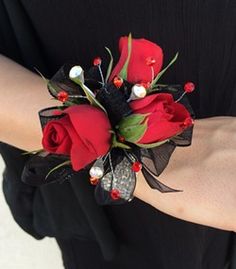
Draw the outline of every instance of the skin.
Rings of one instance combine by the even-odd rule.
[[[148,203],[154,207],[172,216],[192,222],[231,231],[236,231],[236,214],[235,210],[236,202],[236,183],[235,179],[236,171],[236,153],[235,149],[236,143],[236,118],[230,117],[215,117],[202,120],[197,120],[195,123],[192,146],[188,147],[177,147],[171,158],[170,163],[158,179],[165,184],[176,189],[183,190],[183,192],[163,194],[149,187],[141,174],[138,175],[137,186],[135,190],[135,196]]]
[[[193,142],[191,147],[180,147],[175,150],[168,166],[159,178],[164,184],[174,188],[184,190],[180,193],[169,193],[163,194],[158,191],[151,189],[147,184],[141,173],[138,174],[135,192],[135,196],[159,210],[165,213],[184,220],[217,228],[232,231],[236,231],[236,184],[235,176],[236,172],[236,118],[232,117],[214,117],[201,120],[196,120],[193,137]],[[29,151],[42,148],[41,142],[42,134],[38,116],[38,111],[43,108],[59,104],[55,101],[51,101],[44,81],[38,76],[12,61],[0,55],[0,93],[4,101],[1,103],[0,116],[0,140],[19,148]]]
[[[33,149],[38,149],[42,148],[41,142],[42,134],[41,128],[38,115],[38,111],[44,108],[58,105],[60,103],[51,99],[47,89],[46,84],[40,76],[35,74],[14,62],[5,57],[0,55],[0,93],[4,101],[5,102],[1,102],[0,117],[1,126],[0,129],[0,141],[6,142],[19,148],[31,151]]]

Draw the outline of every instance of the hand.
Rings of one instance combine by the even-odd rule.
[[[194,129],[192,146],[188,147],[177,147],[172,156],[169,165],[161,175],[159,179],[165,184],[176,189],[180,189],[184,192],[176,193],[168,193],[164,194],[150,188],[140,173],[138,176],[137,185],[135,191],[135,196],[164,212],[178,218],[193,222],[227,230],[236,231],[236,129],[236,118],[232,117],[215,117],[201,120],[196,120]]]

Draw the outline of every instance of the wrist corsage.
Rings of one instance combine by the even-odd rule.
[[[62,102],[62,106],[43,109],[39,113],[43,134],[42,142],[43,150],[35,152],[26,165],[22,175],[23,182],[35,185],[50,183],[56,181],[62,182],[70,179],[71,175],[87,169],[89,182],[95,186],[95,195],[97,202],[101,204],[120,203],[132,200],[136,181],[136,173],[141,171],[150,187],[163,192],[181,192],[163,184],[157,178],[165,168],[176,146],[187,146],[191,144],[194,114],[188,102],[186,95],[194,90],[194,84],[190,82],[186,83],[183,88],[179,85],[162,85],[158,83],[165,71],[177,60],[177,53],[168,66],[162,69],[163,57],[162,49],[157,45],[145,39],[132,39],[130,34],[128,37],[121,37],[119,44],[121,55],[117,64],[113,69],[113,57],[111,51],[106,47],[110,61],[105,75],[102,69],[102,60],[99,56],[94,59],[92,68],[86,71],[81,66],[66,64],[47,83],[49,91],[52,97]]]

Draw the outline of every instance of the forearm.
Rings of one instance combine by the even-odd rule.
[[[12,61],[0,55],[0,94],[1,98],[0,117],[0,141],[10,144],[22,149],[28,150],[32,150],[41,148],[41,129],[38,117],[38,111],[45,107],[53,105],[47,90],[46,84],[40,76],[33,73]]]
[[[159,178],[162,182],[174,188],[183,190],[183,192],[164,194],[150,188],[145,181],[139,173],[135,194],[137,197],[150,204],[161,211],[178,218],[192,222],[223,229],[236,231],[236,182],[235,178],[236,172],[236,146],[235,131],[236,119],[227,117],[220,117],[218,118],[213,118],[196,121],[192,146],[190,147],[177,148],[173,154],[168,166]]]
[[[235,118],[224,117],[196,121],[193,138],[193,143],[191,147],[181,148],[177,148],[174,153],[168,166],[160,176],[160,180],[167,185],[177,189],[182,189],[183,192],[163,194],[150,188],[141,175],[139,175],[135,191],[135,195],[139,198],[160,210],[175,217],[194,222],[224,229],[236,231],[236,182],[235,178],[236,166],[236,122]],[[38,117],[38,111],[43,108],[53,105],[48,94],[45,83],[40,76],[36,75],[17,64],[0,55],[0,95],[2,99],[0,111],[0,140],[26,150],[32,150],[41,148],[41,129]],[[54,105],[60,104],[55,101]]]

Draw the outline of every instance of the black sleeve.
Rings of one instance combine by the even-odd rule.
[[[20,54],[19,48],[17,42],[12,25],[9,16],[8,12],[4,4],[4,0],[0,0],[0,54],[2,54],[10,58],[19,63],[22,63],[22,60]]]
[[[0,53],[10,58],[30,70],[35,72],[35,68],[43,72],[45,76],[48,76],[48,70],[47,65],[44,60],[45,59],[44,55],[43,50],[38,39],[31,22],[22,5],[19,0],[0,0]]]
[[[33,226],[33,212],[32,207],[35,191],[36,189],[23,183],[21,180],[21,172],[28,157],[22,155],[22,151],[10,146],[0,142],[0,153],[2,156],[6,166],[3,176],[3,189],[6,200],[10,208],[12,214],[17,223],[28,233],[38,239],[44,238],[36,232]],[[0,0],[0,54],[4,55],[10,58],[19,63],[23,64],[20,51],[9,16],[8,12],[6,8],[3,0]]]
[[[36,190],[36,188],[26,184],[21,181],[21,176],[22,170],[28,157],[23,155],[22,156],[22,151],[4,143],[0,143],[0,152],[2,156],[6,166],[3,175],[3,191],[7,202],[10,208],[12,214],[15,220],[23,230],[30,234],[37,239],[44,238],[34,229],[34,220],[33,211],[34,197]]]

